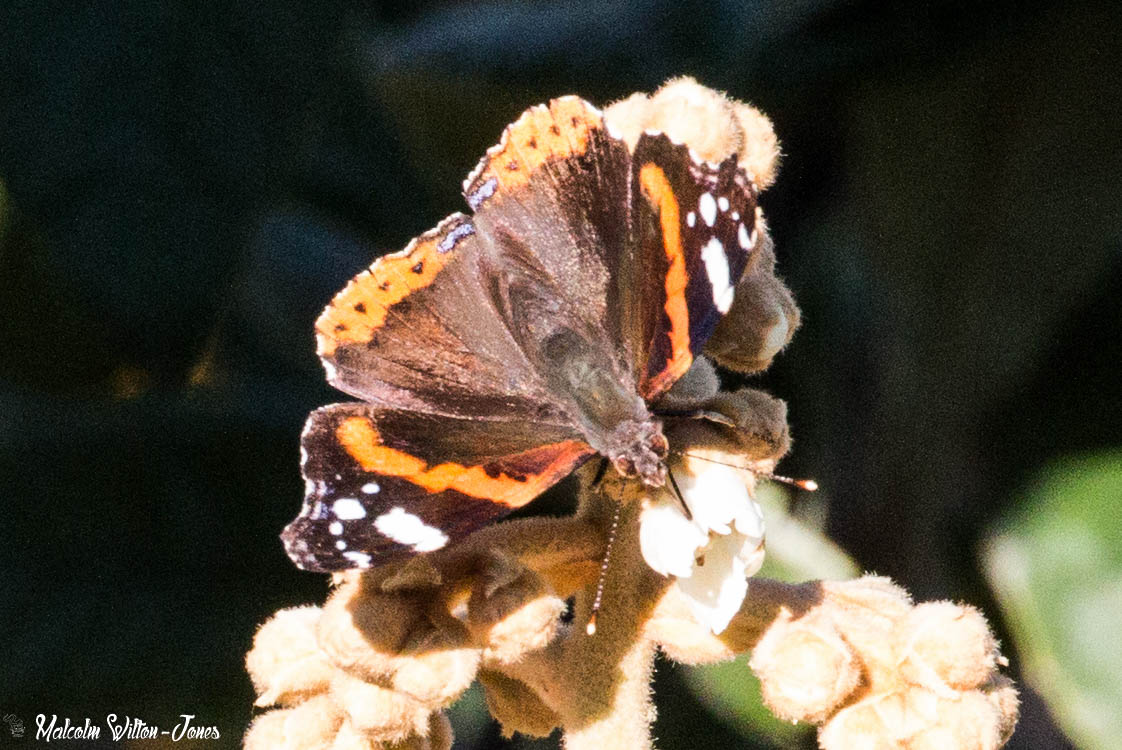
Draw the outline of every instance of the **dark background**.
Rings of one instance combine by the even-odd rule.
[[[805,326],[768,374],[753,381],[788,400],[796,444],[784,473],[818,478],[829,502],[828,531],[864,568],[894,577],[920,598],[957,598],[997,612],[977,569],[976,542],[1022,480],[1051,455],[1122,442],[1119,363],[1122,281],[1122,75],[1122,7],[1115,3],[928,2],[881,10],[875,1],[515,4],[188,3],[7,2],[0,11],[0,179],[6,191],[0,233],[0,711],[16,710],[32,730],[34,713],[100,717],[111,711],[169,725],[184,711],[218,727],[233,747],[251,716],[252,693],[241,664],[256,625],[281,606],[322,601],[325,581],[291,567],[276,536],[301,505],[296,439],[307,411],[334,399],[313,352],[312,322],[332,294],[377,254],[397,248],[463,204],[459,182],[506,124],[531,104],[571,92],[602,104],[684,73],[753,103],[772,117],[786,154],[778,183],[764,197],[783,274],[803,308]],[[659,679],[662,749],[746,742],[715,726],[681,689],[671,671]],[[1042,702],[1029,691],[1013,748],[1065,747]]]

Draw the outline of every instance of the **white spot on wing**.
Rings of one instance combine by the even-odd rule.
[[[711,193],[705,192],[700,196],[699,203],[699,208],[701,215],[705,222],[709,227],[713,227],[716,219],[717,208],[716,203]]]
[[[343,530],[343,526],[341,522],[337,521],[333,521],[329,526],[329,532],[333,535],[338,536],[342,534]]]
[[[693,210],[687,213],[687,223],[688,227],[693,228],[696,223],[696,214]]]
[[[361,492],[365,494],[377,494],[380,490],[380,486],[375,482],[368,482],[361,487]]]
[[[734,291],[730,283],[730,271],[727,258],[723,247],[720,241],[714,237],[703,247],[701,255],[705,265],[707,275],[713,290],[713,300],[716,307],[722,314],[727,312],[732,303]]]
[[[733,211],[731,215],[732,220],[735,221],[739,221],[740,219],[740,215],[738,211]]]
[[[739,226],[737,235],[739,244],[743,249],[748,250],[754,246],[754,239],[750,237],[745,226],[742,222]]]
[[[407,512],[402,507],[394,507],[389,511],[377,517],[374,522],[374,526],[379,532],[397,543],[412,547],[415,552],[425,552],[442,548],[448,541],[448,537],[437,528],[427,525],[417,516]]]
[[[475,233],[474,226],[468,222],[464,222],[459,224],[444,236],[438,244],[437,247],[438,252],[443,253],[449,252],[460,240],[467,236]]]
[[[371,560],[371,556],[365,553],[353,551],[343,552],[343,556],[350,561],[356,564],[357,567],[366,568],[370,567]]]
[[[341,539],[336,541],[335,545],[338,550],[344,550],[347,546],[346,542]]]
[[[344,520],[355,520],[364,518],[367,515],[365,509],[357,499],[353,498],[340,498],[333,503],[332,509],[337,518]]]
[[[491,177],[482,184],[472,193],[467,196],[467,200],[472,209],[475,210],[487,199],[491,197],[495,192],[498,184],[496,178]]]
[[[723,196],[719,196],[717,201],[719,209],[723,212],[728,210],[730,205],[727,197]]]

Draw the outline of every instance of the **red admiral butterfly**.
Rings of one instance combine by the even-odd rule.
[[[685,373],[732,302],[735,285],[753,258],[757,235],[757,188],[731,156],[720,164],[706,163],[662,133],[644,132],[632,149],[605,124],[599,111],[577,97],[564,97],[524,112],[466,179],[463,192],[474,215],[454,214],[395,254],[383,257],[353,279],[331,302],[316,323],[318,351],[332,384],[363,401],[325,406],[311,413],[302,436],[302,470],[307,483],[304,509],[281,535],[290,558],[302,569],[326,572],[374,565],[443,547],[528,502],[598,453],[621,474],[657,488],[665,482],[667,446],[657,400]]]

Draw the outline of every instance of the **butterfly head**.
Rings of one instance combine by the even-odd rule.
[[[646,486],[659,487],[665,485],[667,473],[665,460],[669,452],[669,444],[662,431],[662,424],[654,418],[646,421],[625,423],[616,431],[620,439],[621,448],[610,452],[609,457],[614,467],[621,476],[628,478],[639,478]]]

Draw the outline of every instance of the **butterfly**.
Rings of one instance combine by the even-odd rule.
[[[329,405],[311,412],[301,437],[301,466],[306,485],[304,509],[281,534],[287,553],[300,569],[324,572],[369,567],[442,548],[529,502],[592,457],[600,455],[621,475],[658,488],[666,481],[667,444],[658,399],[688,370],[733,300],[736,282],[758,254],[758,190],[733,157],[711,164],[662,133],[644,132],[631,149],[594,106],[572,95],[531,108],[510,125],[463,183],[471,215],[453,214],[397,252],[378,259],[337,294],[316,322],[317,349],[331,385],[360,400]]]

